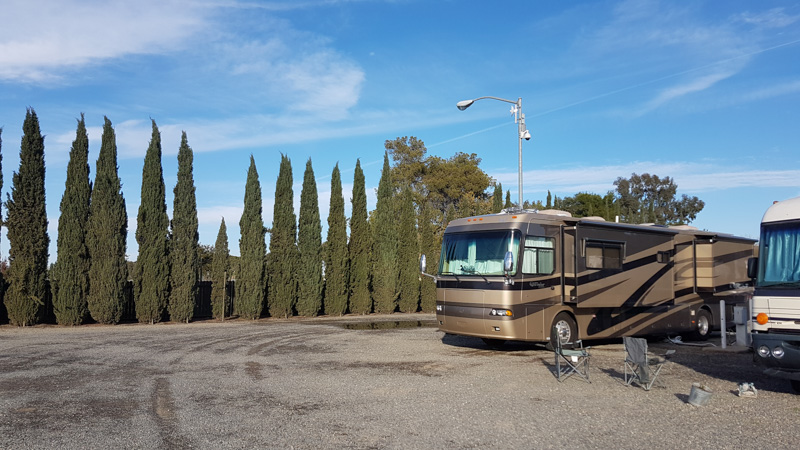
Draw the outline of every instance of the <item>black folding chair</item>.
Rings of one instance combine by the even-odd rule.
[[[582,340],[578,340],[573,343],[562,343],[560,338],[557,338],[553,344],[555,355],[555,359],[556,377],[560,383],[571,376],[576,374],[587,382],[592,383],[589,379],[589,359],[590,361],[589,347],[584,348]],[[564,348],[565,345],[573,348]]]
[[[624,373],[626,386],[630,386],[634,381],[646,390],[649,390],[654,384],[661,370],[666,363],[668,357],[675,353],[675,350],[668,350],[664,355],[655,355],[648,353],[648,348],[646,339],[633,337],[623,337],[623,341],[625,350],[625,362]]]

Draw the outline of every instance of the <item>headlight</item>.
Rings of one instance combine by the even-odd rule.
[[[507,309],[492,309],[490,313],[491,316],[503,316],[512,317],[513,315],[512,311]]]
[[[758,349],[758,353],[760,357],[765,358],[766,358],[770,355],[770,351],[768,347],[765,345],[761,345]]]
[[[779,347],[775,347],[772,351],[772,355],[776,358],[779,359],[783,357],[784,355],[784,350],[782,347],[778,346]]]

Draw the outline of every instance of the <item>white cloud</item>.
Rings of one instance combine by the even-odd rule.
[[[158,53],[179,47],[191,36],[203,27],[208,10],[191,1],[173,0],[143,0],[132,2],[123,0],[85,1],[11,0],[3,4],[3,25],[0,29],[0,79],[27,82],[54,82],[62,79],[64,69],[72,69],[125,55]]]
[[[642,161],[625,164],[587,167],[579,166],[556,169],[523,171],[524,193],[542,193],[548,190],[572,195],[579,192],[589,192],[601,194],[614,189],[613,183],[618,176],[626,177],[633,173],[646,173],[668,175],[673,178],[680,191],[684,193],[710,192],[743,187],[761,188],[790,187],[800,187],[800,170],[753,170],[746,167],[726,167],[716,164],[684,162],[675,162],[671,163]],[[517,172],[502,172],[490,174],[507,189],[514,191],[518,185]]]
[[[727,70],[704,75],[681,84],[675,85],[663,90],[654,98],[649,101],[640,109],[636,113],[637,117],[652,111],[670,102],[681,97],[708,89],[712,87],[717,83],[734,75],[736,72]]]

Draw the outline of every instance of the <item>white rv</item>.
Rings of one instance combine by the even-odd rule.
[[[756,361],[766,367],[765,373],[772,376],[789,379],[795,391],[800,393],[800,197],[774,203],[766,212],[762,219],[758,259],[753,259],[748,267],[749,275],[756,279],[752,303],[752,340]]]

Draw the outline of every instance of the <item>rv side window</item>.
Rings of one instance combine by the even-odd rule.
[[[526,236],[525,242],[522,271],[524,274],[545,275],[551,275],[554,271],[554,239],[550,238],[534,236]]]
[[[623,247],[623,243],[596,241],[586,241],[585,246],[585,261],[587,269],[622,269]]]

